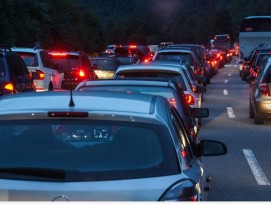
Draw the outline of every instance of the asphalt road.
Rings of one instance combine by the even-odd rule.
[[[203,139],[212,139],[224,142],[228,148],[228,154],[223,156],[209,157],[204,157],[202,160],[205,165],[205,172],[212,177],[211,188],[208,197],[208,201],[271,201],[271,125],[271,121],[265,121],[264,125],[255,125],[253,119],[249,119],[249,84],[241,80],[239,76],[239,68],[236,64],[236,58],[231,63],[220,69],[216,76],[211,79],[211,83],[207,87],[207,91],[204,96],[203,107],[209,108],[210,113],[209,118],[203,119],[203,125],[200,131],[200,137]]]

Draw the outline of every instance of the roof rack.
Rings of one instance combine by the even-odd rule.
[[[10,45],[0,44],[0,51],[11,51],[11,46]]]

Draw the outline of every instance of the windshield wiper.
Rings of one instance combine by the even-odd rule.
[[[66,177],[66,173],[64,170],[58,169],[43,168],[31,167],[13,167],[11,168],[0,168],[0,174],[4,173],[9,174],[15,175],[35,177],[46,178],[64,180]]]

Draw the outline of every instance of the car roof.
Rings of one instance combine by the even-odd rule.
[[[33,48],[29,47],[11,47],[11,50],[15,52],[24,52],[33,53],[37,53],[44,50],[44,49],[39,48],[35,48],[31,47]]]
[[[118,115],[126,116],[127,120],[131,121],[132,117],[149,118],[157,122],[159,117],[160,118],[166,117],[165,108],[168,104],[165,98],[158,96],[132,93],[132,94],[120,92],[96,91],[59,91],[53,92],[28,92],[5,96],[1,97],[0,102],[1,111],[0,114],[0,119],[8,119],[8,115],[10,115],[10,119],[14,119],[14,114],[20,115],[25,118],[48,118],[49,112],[67,112],[72,113],[85,112],[89,112],[89,117],[94,115],[100,119],[106,118],[106,114],[111,120],[118,119]],[[66,115],[66,118],[70,115]]]

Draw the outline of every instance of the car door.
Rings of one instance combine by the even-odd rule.
[[[179,151],[180,161],[184,173],[193,181],[195,185],[195,189],[197,189],[200,199],[204,198],[205,200],[206,195],[203,191],[203,187],[207,185],[204,180],[205,174],[203,166],[200,160],[196,157],[195,152],[195,145],[191,139],[186,133],[184,130],[184,126],[183,122],[181,118],[174,107],[172,107],[171,110],[170,114],[171,124],[175,132],[176,139],[177,143],[177,151]]]

